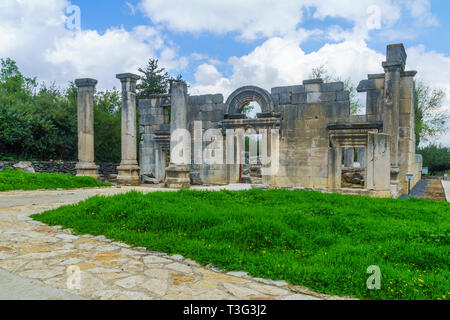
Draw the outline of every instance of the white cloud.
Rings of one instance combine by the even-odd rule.
[[[135,16],[136,12],[136,10],[135,6],[134,6],[129,2],[127,2],[125,3],[128,8],[129,8],[130,12],[131,15],[134,16]]]
[[[195,73],[195,78],[196,84],[202,85],[207,84],[214,83],[220,80],[221,76],[221,75],[214,65],[207,64],[202,64],[197,67],[197,69]]]
[[[436,88],[441,88],[446,94],[446,98],[442,109],[450,114],[450,56],[435,52],[436,51],[427,51],[423,45],[407,49],[408,57],[408,65],[410,69],[418,70],[417,79],[423,80],[426,84]],[[450,146],[450,124],[449,122],[448,131],[438,138],[438,142],[445,144],[445,145]]]
[[[169,3],[164,0],[143,0],[141,4],[142,10],[156,23],[161,23],[166,25],[172,30],[179,32],[202,32],[202,31],[223,33],[230,32],[239,32],[243,39],[253,39],[260,36],[269,37],[279,35],[284,35],[296,29],[296,25],[302,20],[302,1],[296,0],[285,0],[281,1],[263,0],[217,0],[213,1],[195,0],[191,0],[187,2],[183,0],[173,0]]]
[[[313,67],[326,66],[330,74],[345,79],[349,78],[357,85],[359,81],[367,78],[367,74],[383,72],[381,64],[385,59],[385,53],[380,53],[367,47],[364,41],[355,42],[351,41],[345,41],[335,44],[327,44],[318,50],[310,53],[305,53],[295,41],[276,37],[268,40],[247,55],[240,57],[231,57],[228,62],[232,67],[232,75],[226,78],[212,64],[203,64],[198,67],[195,75],[196,83],[192,84],[190,90],[192,94],[223,93],[225,98],[239,87],[247,85],[255,85],[269,90],[276,86],[302,84],[302,81],[309,78]],[[408,55],[407,70],[419,70],[418,78],[435,87],[443,88],[448,95],[443,107],[450,112],[450,57],[443,54],[427,50],[422,46],[417,47],[406,48]],[[450,146],[450,132],[441,136],[439,141]]]
[[[429,0],[415,0],[413,1],[408,1],[407,9],[409,9],[411,16],[417,20],[422,26],[436,26],[440,24],[437,19],[431,12],[431,4]]]
[[[163,25],[173,31],[198,33],[203,32],[223,33],[236,32],[243,39],[269,38],[279,36],[284,37],[296,31],[305,19],[305,15],[312,15],[315,19],[336,18],[342,18],[354,24],[353,30],[346,35],[356,40],[367,39],[369,30],[392,27],[401,17],[403,12],[408,11],[413,18],[418,20],[437,21],[431,13],[429,0],[396,1],[388,0],[292,0],[281,0],[277,1],[267,0],[217,0],[213,1],[195,0],[186,1],[182,0],[172,0],[169,5],[166,0],[142,0],[140,8],[154,23]]]
[[[222,92],[228,94],[242,85],[256,85],[269,90],[274,86],[301,84],[303,80],[308,79],[313,68],[323,65],[327,66],[329,72],[333,75],[339,75],[344,79],[349,77],[355,82],[366,78],[368,73],[377,73],[382,71],[381,64],[385,56],[367,47],[365,43],[344,42],[337,44],[328,44],[317,51],[308,54],[303,51],[296,42],[277,37],[269,39],[246,56],[230,58],[229,62],[232,66],[233,74],[227,79],[220,75],[217,70],[211,65],[202,64],[197,70],[196,77],[197,82],[191,87],[198,92],[205,87],[208,77],[203,76],[208,69],[214,75],[213,80],[209,82],[209,88],[218,88]],[[220,84],[225,86],[220,88]]]
[[[98,89],[117,87],[121,84],[115,78],[115,74],[123,72],[137,72],[138,67],[143,67],[150,57],[156,57],[160,59],[160,64],[170,70],[183,70],[187,64],[186,58],[178,58],[175,48],[168,44],[157,29],[147,26],[138,26],[130,31],[120,28],[108,28],[103,35],[94,30],[84,30],[80,32],[73,32],[65,28],[65,22],[64,9],[70,5],[70,1],[60,0],[36,1],[2,0],[0,6],[0,57],[10,57],[16,60],[23,73],[30,76],[38,76],[39,80],[49,82],[55,81],[60,85],[64,85],[78,77],[91,77],[99,80]]]

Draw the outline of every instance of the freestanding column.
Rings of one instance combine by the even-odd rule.
[[[382,116],[384,132],[391,135],[391,146],[390,150],[391,164],[391,183],[394,187],[399,188],[399,164],[398,160],[399,138],[400,89],[401,72],[404,71],[407,56],[403,44],[397,44],[387,46],[387,61],[382,64],[385,71],[385,79],[384,100],[382,112]],[[398,189],[393,192],[401,192]]]
[[[136,82],[141,78],[137,75],[129,73],[115,75],[121,81],[122,89],[122,111],[121,134],[121,153],[122,157],[120,166],[117,169],[119,174],[117,179],[118,183],[123,184],[134,185],[139,184],[139,168],[137,158],[136,119]]]
[[[99,178],[98,171],[98,166],[95,165],[94,160],[94,98],[95,86],[98,80],[86,78],[84,79],[76,79],[75,84],[78,89],[77,115],[78,123],[78,162],[76,166],[77,176],[89,176],[97,179]]]
[[[182,81],[173,81],[171,85],[171,140],[170,144],[171,159],[169,167],[166,170],[166,177],[165,186],[169,188],[189,188],[190,184],[190,170],[186,162],[190,161],[190,150],[188,150],[191,142],[188,135],[184,137],[184,139],[180,140],[181,136],[179,134],[187,131],[188,96],[186,83]],[[178,163],[174,162],[180,160],[178,155],[173,154],[179,151],[180,141],[184,147],[183,157],[185,157],[184,162]]]
[[[358,148],[357,157],[359,165],[360,163],[361,168],[365,168],[366,166],[366,148]]]

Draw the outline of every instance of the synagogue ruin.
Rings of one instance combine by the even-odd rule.
[[[158,95],[136,102],[136,86],[139,76],[130,73],[117,75],[122,84],[122,160],[118,170],[118,183],[137,184],[145,178],[164,183],[166,187],[187,188],[191,185],[225,185],[233,183],[248,183],[262,185],[272,188],[303,188],[348,194],[368,195],[378,197],[397,197],[408,192],[407,175],[412,187],[421,179],[422,157],[415,154],[414,105],[414,78],[417,72],[405,70],[407,56],[403,44],[388,45],[386,61],[382,65],[384,73],[368,75],[368,79],[360,82],[357,91],[367,93],[365,115],[350,115],[350,93],[344,90],[344,82],[324,83],[321,79],[305,80],[303,84],[272,88],[270,92],[255,86],[246,86],[238,89],[225,100],[222,94],[193,96],[188,94],[186,82],[172,81],[169,94]],[[77,175],[98,177],[97,167],[94,163],[93,95],[97,81],[92,79],[79,79],[75,82],[78,89],[78,109],[79,161],[77,165]],[[242,108],[250,102],[255,102],[262,108],[255,119],[247,117]],[[138,102],[140,143],[137,151],[136,104]],[[185,162],[176,161],[180,144]],[[248,149],[244,136],[257,136],[261,138],[252,139]],[[187,138],[180,136],[178,132],[187,132]],[[216,161],[204,161],[209,157]]]

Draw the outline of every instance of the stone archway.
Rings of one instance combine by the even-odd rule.
[[[227,108],[227,114],[240,114],[244,105],[250,102],[257,102],[260,106],[263,113],[269,113],[274,111],[274,106],[272,98],[268,91],[258,87],[254,86],[246,86],[238,89],[231,94],[228,98],[226,102]]]

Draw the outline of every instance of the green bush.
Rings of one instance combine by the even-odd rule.
[[[0,191],[25,190],[52,189],[69,189],[93,187],[111,186],[109,185],[89,177],[76,177],[69,174],[41,173],[35,173],[35,174],[23,172],[16,170],[5,170],[0,172]]]

